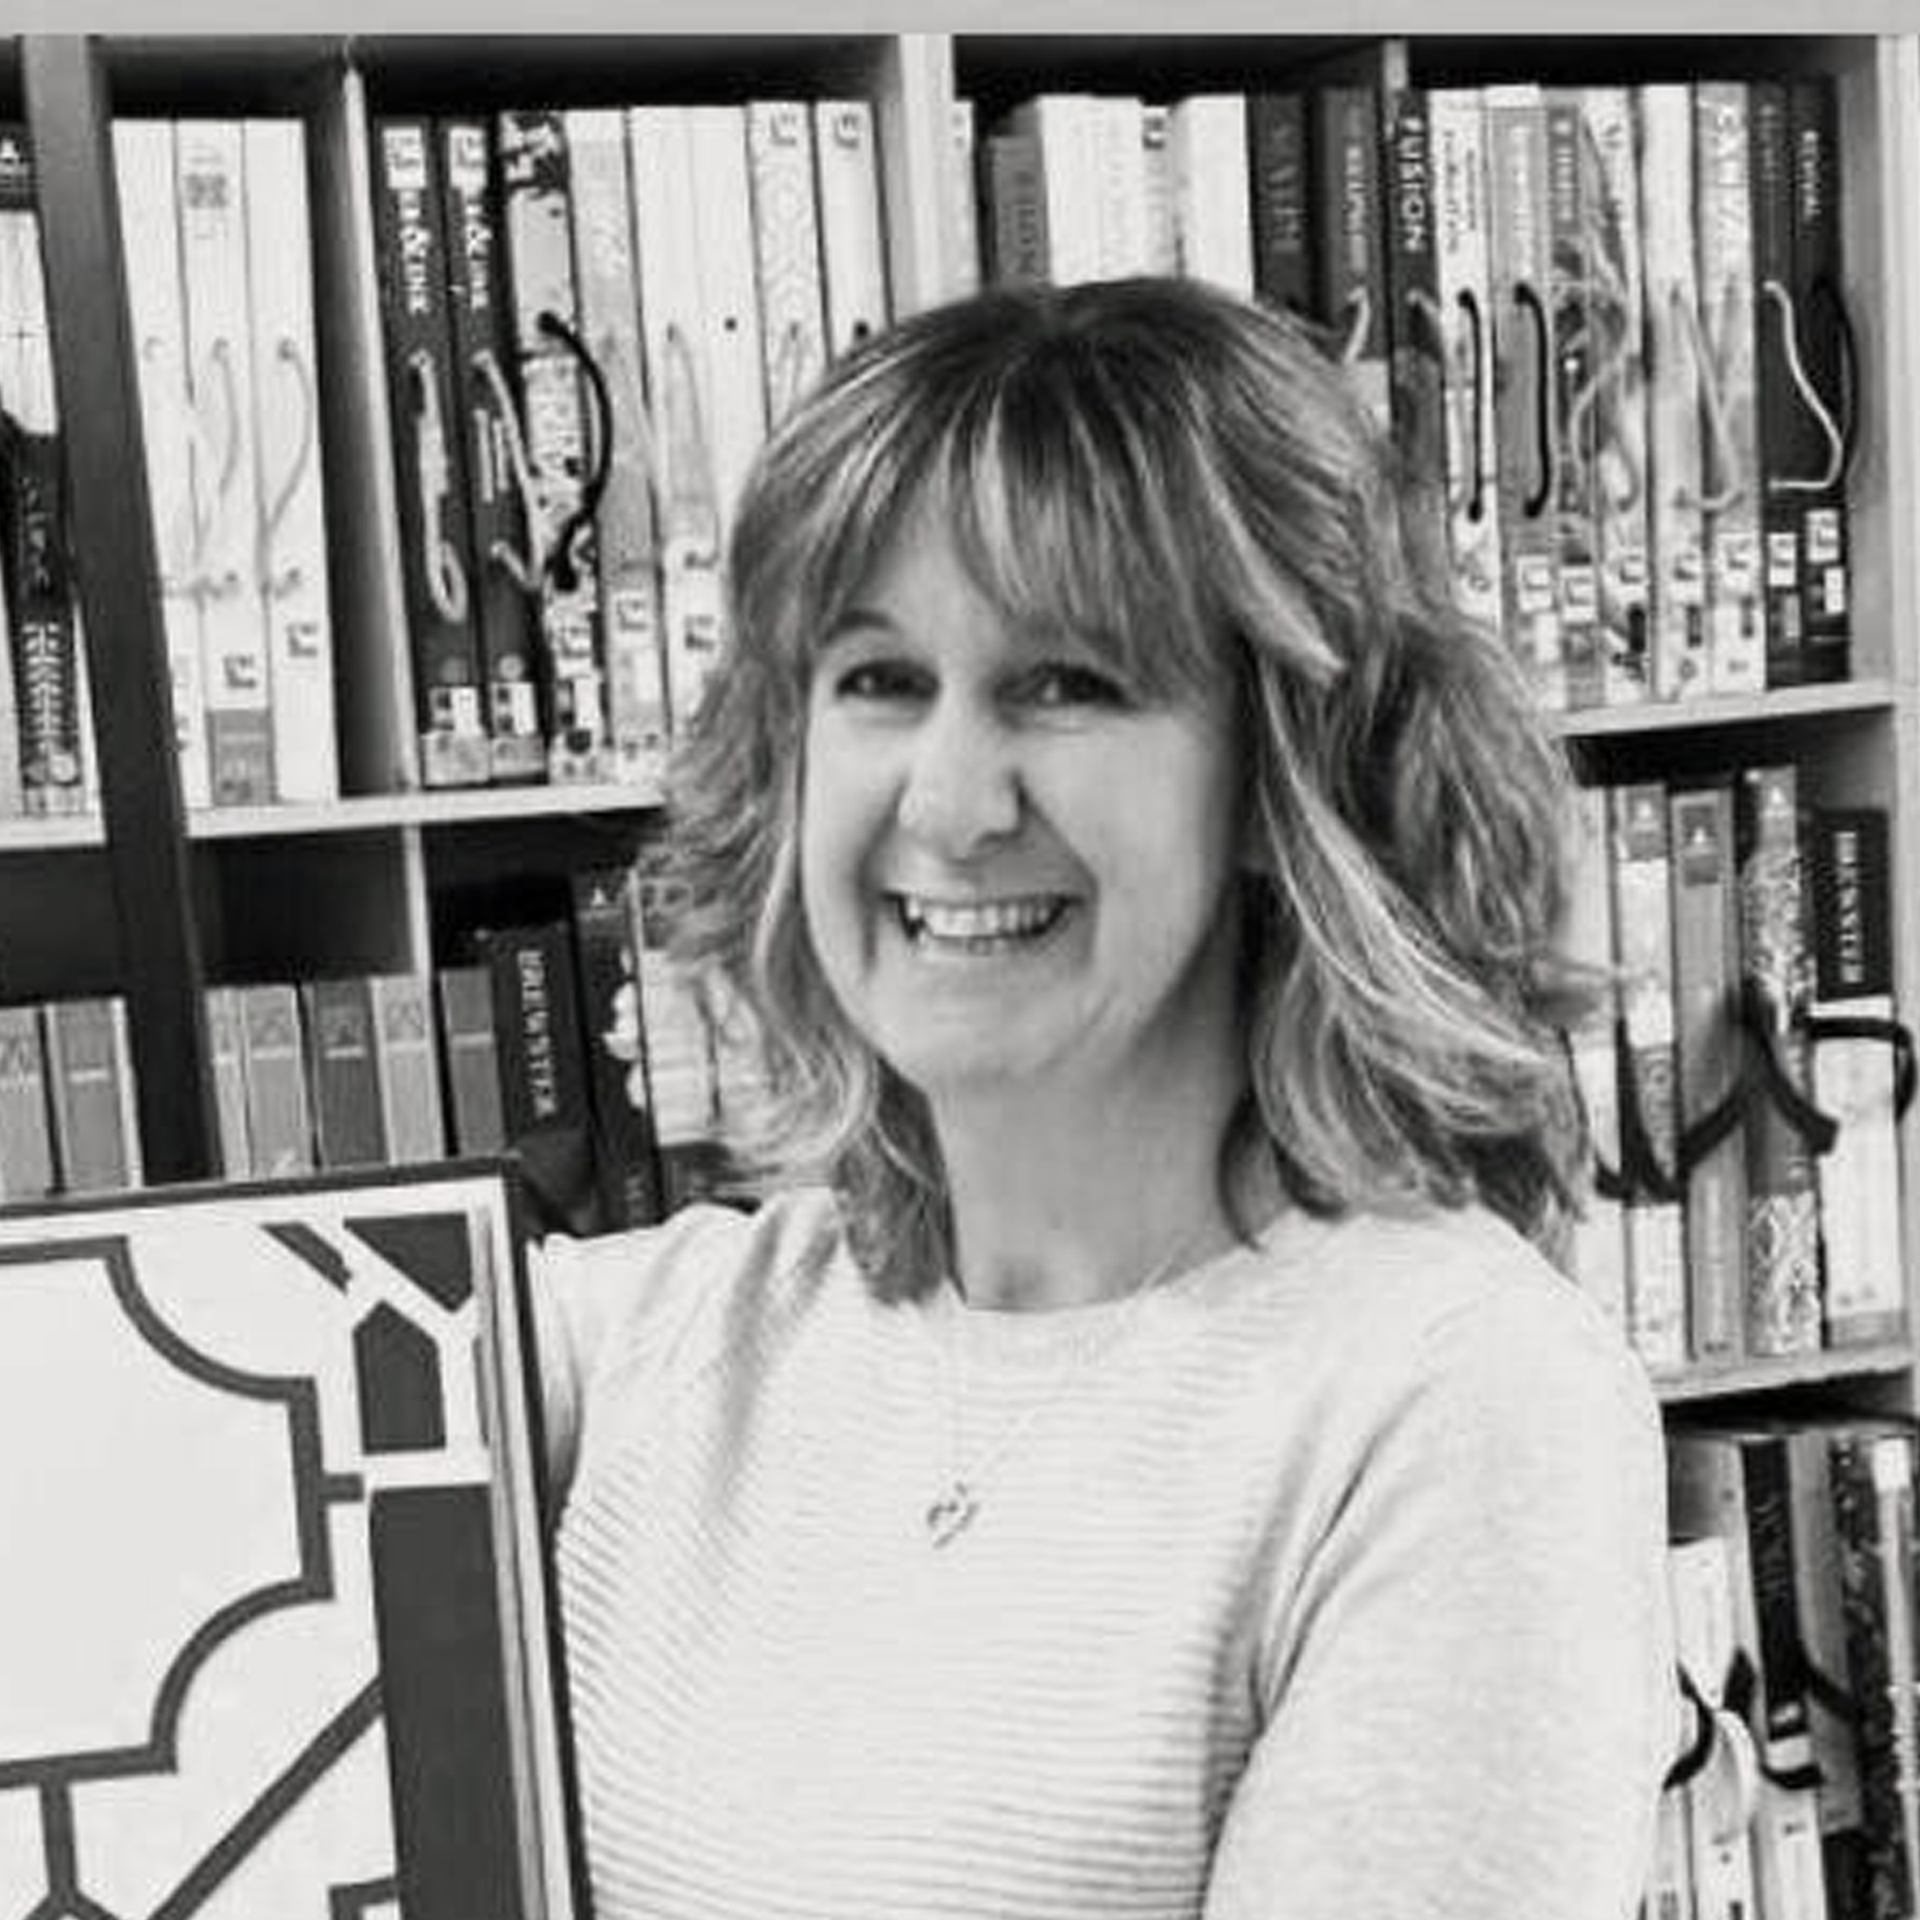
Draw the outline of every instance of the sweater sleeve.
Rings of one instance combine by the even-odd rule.
[[[1211,1874],[1206,1920],[1627,1920],[1642,1892],[1661,1774],[1673,1747],[1674,1705],[1664,1569],[1665,1495],[1658,1415],[1637,1364],[1606,1328],[1553,1288],[1534,1284],[1452,1310],[1424,1334],[1352,1457],[1331,1517],[1299,1582],[1269,1623],[1261,1657],[1264,1726],[1227,1811]]]

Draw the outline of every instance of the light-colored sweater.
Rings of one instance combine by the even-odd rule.
[[[929,1915],[1030,1920],[1624,1920],[1633,1912],[1675,1723],[1663,1572],[1664,1491],[1658,1418],[1639,1368],[1596,1310],[1490,1215],[1322,1223],[1288,1214],[1262,1238],[1127,1302],[1036,1315],[971,1310],[948,1289],[929,1305],[875,1303],[845,1252],[833,1201],[817,1192],[780,1199],[753,1217],[697,1208],[648,1233],[548,1244],[535,1275],[551,1449],[567,1491],[557,1550],[596,1920],[912,1920]],[[949,1475],[955,1351],[967,1465],[990,1455],[972,1525],[935,1548],[924,1517]]]

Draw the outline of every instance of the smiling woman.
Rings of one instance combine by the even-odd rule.
[[[1512,663],[1409,552],[1386,456],[1320,349],[1289,321],[1189,283],[1145,281],[985,296],[915,318],[845,360],[770,442],[746,491],[731,546],[731,647],[672,785],[687,956],[757,1014],[775,1096],[756,1150],[791,1186],[752,1218],[696,1208],[655,1232],[548,1248],[544,1347],[554,1461],[567,1492],[558,1548],[597,1912],[628,1916],[1087,1915],[1622,1920],[1634,1910],[1671,1728],[1658,1421],[1637,1364],[1544,1255],[1573,1202],[1574,1115],[1550,1018],[1565,773]]]

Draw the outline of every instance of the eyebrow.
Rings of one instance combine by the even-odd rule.
[[[844,610],[819,642],[822,649],[867,632],[898,637],[904,630],[891,615],[879,610],[855,604]]]

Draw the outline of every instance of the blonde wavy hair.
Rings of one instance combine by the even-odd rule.
[[[1017,629],[1067,630],[1117,660],[1128,682],[1171,700],[1225,685],[1238,705],[1252,862],[1241,973],[1249,1094],[1221,1146],[1221,1189],[1230,1202],[1252,1157],[1264,1155],[1292,1202],[1315,1213],[1483,1201],[1537,1240],[1553,1241],[1573,1196],[1580,1132],[1546,983],[1562,901],[1567,770],[1514,663],[1496,637],[1463,617],[1408,535],[1390,453],[1318,343],[1290,319],[1189,281],[1140,279],[1057,289],[996,290],[914,316],[845,358],[769,440],[746,487],[729,543],[729,652],[671,769],[669,805],[681,959],[716,982],[764,1055],[771,1096],[745,1151],[774,1175],[827,1179],[838,1189],[871,1283],[887,1298],[912,1297],[936,1283],[951,1255],[941,1160],[923,1101],[853,1030],[822,979],[801,909],[797,847],[808,681],[817,650],[921,500],[939,509],[974,582]]]

